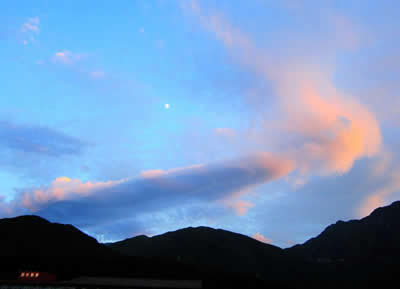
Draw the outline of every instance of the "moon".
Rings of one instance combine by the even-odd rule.
[[[170,105],[167,103],[163,106],[167,109],[169,109]]]

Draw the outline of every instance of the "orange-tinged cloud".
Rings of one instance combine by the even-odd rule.
[[[367,216],[375,209],[384,205],[385,203],[383,196],[384,195],[382,192],[378,192],[366,198],[363,202],[358,210],[358,215],[359,217],[363,217]]]
[[[395,193],[400,192],[400,169],[394,169],[389,166],[388,165],[384,171],[387,174],[388,178],[381,188],[380,188],[373,193],[368,196],[363,200],[358,208],[357,207],[356,213],[359,218],[364,217],[368,215],[375,209],[382,206],[386,205],[387,199],[391,197]],[[374,170],[372,173],[376,173]],[[379,171],[380,174],[383,171]],[[382,165],[378,163],[379,166]],[[380,170],[383,168],[378,168]]]
[[[233,192],[219,201],[224,206],[233,210],[239,216],[245,215],[249,209],[255,206],[255,204],[241,199],[243,197],[249,194],[257,185],[261,185],[278,179],[288,175],[295,169],[295,162],[282,156],[275,155],[267,152],[259,152],[235,162],[227,162],[225,165],[229,167],[235,167],[243,169],[247,172],[247,175],[255,177],[255,180],[246,186],[238,190]],[[259,175],[259,178],[254,176]]]
[[[273,240],[264,236],[258,232],[251,237],[259,241],[264,243],[271,244],[273,243]]]
[[[381,136],[378,122],[372,113],[349,95],[340,94],[327,80],[316,80],[306,73],[306,77],[284,77],[279,83],[279,90],[281,97],[282,109],[287,117],[283,122],[283,128],[290,133],[300,136],[304,141],[302,146],[295,148],[293,157],[299,161],[299,169],[308,170],[316,169],[325,173],[337,172],[342,173],[347,172],[353,165],[354,161],[365,156],[371,157],[380,152]]]
[[[189,7],[198,18],[201,24],[215,35],[217,39],[221,40],[227,49],[241,65],[256,73],[259,77],[272,85],[279,100],[282,113],[282,118],[278,121],[284,130],[279,132],[296,137],[291,147],[282,152],[290,156],[297,163],[297,168],[302,174],[309,173],[325,174],[332,173],[345,173],[351,168],[357,159],[374,156],[380,151],[381,141],[381,135],[379,125],[374,115],[353,96],[342,93],[335,87],[333,79],[334,73],[325,68],[319,67],[312,63],[304,63],[301,56],[292,53],[290,60],[277,59],[254,44],[251,38],[237,28],[232,26],[222,15],[215,13],[208,14],[202,11],[198,1],[192,1]],[[347,21],[340,19],[339,26],[347,25]],[[355,36],[349,35],[345,41],[352,41]],[[268,138],[264,142],[270,144],[272,139]],[[267,119],[265,121],[264,127],[268,127]]]
[[[233,209],[236,214],[236,215],[241,216],[245,215],[250,208],[254,207],[254,204],[246,201],[240,200],[231,200],[224,202],[224,204],[227,208],[229,208]]]
[[[137,199],[149,197],[148,201],[168,197],[171,201],[178,200],[185,201],[191,199],[202,201],[214,202],[232,210],[238,215],[244,215],[254,204],[240,198],[249,194],[254,187],[280,178],[290,173],[295,166],[294,162],[285,158],[265,152],[260,152],[240,159],[205,165],[201,164],[165,170],[150,170],[141,172],[136,178],[102,182],[82,182],[81,180],[64,177],[57,178],[47,186],[21,192],[11,205],[17,210],[21,208],[35,212],[45,209],[53,204],[57,207],[57,202],[75,200],[77,205],[81,199],[83,203],[93,199],[94,203],[99,200],[108,199],[112,202],[121,202],[117,198],[131,199],[130,203],[135,203]]]
[[[167,173],[163,170],[154,169],[156,170],[152,170],[142,171],[140,174],[140,176],[144,178],[151,178],[158,177]]]
[[[42,205],[51,202],[65,200],[69,200],[80,197],[87,196],[93,193],[98,190],[112,187],[125,181],[125,180],[116,181],[98,182],[93,183],[89,181],[85,183],[80,180],[76,179],[71,179],[67,177],[60,177],[55,179],[49,186],[38,189],[35,189],[31,191],[23,192],[21,198],[21,206],[32,211],[36,211]]]
[[[54,63],[58,63],[66,65],[71,65],[76,63],[80,61],[86,57],[84,54],[80,54],[74,53],[68,50],[63,50],[58,52],[57,52],[53,55],[52,60]]]
[[[186,167],[181,167],[165,170],[157,169],[142,171],[139,175],[140,177],[145,178],[154,178],[170,174],[183,173],[187,172],[191,170],[200,169],[204,168],[205,170],[205,165],[201,164],[194,164],[196,165],[184,166]]]
[[[218,136],[229,137],[227,138],[232,138],[236,136],[236,134],[235,130],[234,130],[230,128],[217,128],[216,127],[215,132]]]

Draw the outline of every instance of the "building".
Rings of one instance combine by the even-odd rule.
[[[22,288],[27,289],[54,289],[84,289],[82,288],[90,289],[94,288],[98,289],[102,288],[113,289],[144,289],[157,288],[180,289],[198,289],[203,288],[202,280],[169,280],[149,279],[127,278],[90,277],[81,277],[66,281],[57,281],[54,275],[45,272],[21,271],[17,280],[8,280],[0,281],[0,289],[18,289]]]

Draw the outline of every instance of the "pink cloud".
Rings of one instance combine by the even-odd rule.
[[[105,72],[102,70],[97,70],[89,72],[89,76],[94,79],[101,79],[105,77]]]
[[[343,15],[335,15],[333,22],[334,22],[336,35],[335,40],[338,39],[343,46],[343,48],[354,50],[359,48],[361,43],[361,32],[359,28],[349,19]]]
[[[231,208],[235,211],[236,215],[241,216],[245,215],[249,209],[255,206],[254,204],[246,201],[240,200],[233,200],[235,201],[227,202],[226,201],[225,206],[229,208]]]
[[[193,170],[200,169],[206,169],[206,166],[202,164],[194,164],[196,165],[192,165],[183,167],[174,168],[166,170],[157,169],[142,171],[139,175],[140,177],[147,178],[152,178],[159,177],[165,175],[172,174],[187,173]]]
[[[236,131],[230,128],[216,128],[215,131],[215,133],[219,136],[230,138],[234,138],[236,135]]]
[[[286,149],[280,152],[295,161],[298,169],[302,174],[309,173],[319,174],[344,173],[351,169],[355,161],[364,157],[372,157],[380,151],[381,141],[381,135],[379,125],[374,114],[355,97],[339,91],[334,85],[332,69],[318,66],[314,63],[305,62],[301,54],[297,55],[291,50],[291,58],[276,57],[267,51],[256,46],[248,36],[237,28],[232,26],[221,14],[203,12],[197,1],[192,1],[188,7],[198,18],[203,27],[214,34],[217,39],[221,40],[230,54],[244,67],[256,73],[259,77],[272,85],[280,104],[281,116],[277,121],[279,129],[279,136],[283,137],[288,136],[293,139],[292,143],[284,142]],[[266,118],[261,126],[268,129],[270,121]],[[339,26],[347,25],[345,19],[341,18]],[[273,139],[265,138],[264,143],[270,145]]]
[[[373,210],[379,207],[383,206],[387,204],[389,198],[395,193],[400,192],[400,169],[391,167],[387,165],[386,169],[383,171],[388,179],[374,192],[366,197],[366,198],[362,200],[356,211],[357,216],[361,218],[366,216],[370,214]],[[373,176],[377,176],[374,175],[375,171],[373,171]],[[380,166],[379,162],[377,166]],[[383,168],[378,168],[380,170]],[[380,174],[382,171],[379,171]]]
[[[145,171],[142,171],[140,174],[141,177],[146,178],[152,178],[161,176],[166,174],[167,173],[163,170],[149,170]]]
[[[255,204],[241,199],[241,198],[250,194],[256,186],[270,182],[288,175],[293,171],[296,165],[293,161],[288,159],[283,156],[279,156],[266,152],[259,152],[233,162],[226,162],[224,166],[231,167],[235,167],[243,169],[247,172],[248,175],[257,175],[260,171],[265,173],[260,178],[244,187],[243,186],[240,190],[234,191],[217,202],[221,203],[224,206],[233,210],[239,216],[245,215],[249,209],[255,206]]]
[[[124,180],[117,181],[97,182],[93,183],[89,181],[87,183],[77,179],[71,179],[67,177],[60,177],[54,180],[48,186],[23,192],[20,197],[21,199],[21,206],[32,211],[36,211],[44,204],[51,202],[63,200],[69,200],[90,195],[98,190],[112,187],[126,181]]]
[[[339,93],[328,79],[317,79],[305,69],[301,69],[301,73],[296,73],[288,72],[279,80],[278,88],[281,98],[281,106],[286,116],[282,124],[282,128],[291,134],[297,135],[304,140],[302,145],[293,149],[293,157],[297,159],[301,170],[320,170],[324,173],[336,172],[341,173],[347,172],[353,165],[354,161],[363,157],[372,157],[380,151],[381,137],[379,125],[374,115],[364,106],[355,100],[352,96]]]
[[[358,209],[358,216],[361,218],[367,216],[375,209],[384,205],[385,203],[384,198],[383,200],[384,193],[380,192],[377,192],[369,196],[363,201],[361,205]]]
[[[58,63],[66,65],[69,65],[74,64],[85,58],[85,55],[81,54],[73,53],[71,51],[67,50],[63,50],[58,52],[57,52],[53,55],[52,60],[54,63]]]
[[[22,43],[25,45],[35,41],[35,37],[40,33],[40,29],[39,27],[40,21],[39,17],[35,17],[31,18],[28,18],[26,22],[22,24],[21,31],[20,29],[23,38]]]
[[[206,165],[200,164],[166,170],[149,170],[141,172],[138,176],[130,179],[123,179],[115,181],[97,182],[84,182],[78,179],[71,179],[67,177],[59,177],[46,186],[21,191],[14,201],[7,203],[8,207],[18,213],[21,209],[36,212],[60,201],[79,200],[87,201],[91,199],[104,198],[117,202],[118,196],[125,198],[131,198],[134,204],[136,199],[144,196],[142,190],[147,189],[145,196],[149,196],[149,200],[165,198],[167,193],[169,199],[184,201],[190,199],[201,201],[207,201],[231,209],[238,215],[243,215],[255,205],[241,198],[250,193],[255,186],[270,182],[287,175],[293,170],[294,166],[293,162],[283,157],[261,152],[239,159]]]
[[[40,32],[40,28],[39,27],[40,21],[38,17],[34,17],[32,18],[28,18],[28,19],[23,25],[21,29],[22,32],[28,32],[30,31],[38,34]]]
[[[273,240],[264,236],[258,232],[251,237],[259,241],[264,243],[271,244],[273,243]]]

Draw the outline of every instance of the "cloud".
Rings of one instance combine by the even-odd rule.
[[[380,151],[381,137],[379,125],[374,115],[364,106],[355,100],[352,96],[339,93],[328,81],[323,79],[319,80],[307,75],[307,69],[301,69],[292,76],[292,71],[279,82],[279,88],[283,111],[287,114],[282,126],[283,130],[296,136],[303,141],[293,149],[293,157],[297,159],[301,170],[319,170],[325,173],[339,172],[344,173],[350,170],[355,160],[376,155]]]
[[[265,237],[261,234],[258,232],[251,237],[259,241],[264,243],[271,244],[273,243],[273,240],[270,239]]]
[[[61,174],[65,173],[67,166],[70,174],[74,174],[73,170],[75,165],[82,165],[80,158],[91,145],[87,142],[74,136],[68,135],[61,130],[39,125],[31,124],[23,124],[10,121],[0,120],[0,170],[5,170],[12,174],[17,178],[21,178],[21,182],[25,182],[38,181],[47,183]]]
[[[60,68],[64,71],[67,71],[73,75],[79,80],[84,80],[85,85],[88,82],[93,84],[96,82],[98,86],[100,84],[99,88],[103,89],[105,85],[111,87],[115,89],[116,85],[112,79],[110,78],[110,74],[105,71],[100,65],[94,61],[94,57],[89,53],[85,53],[75,52],[65,49],[58,51],[51,55],[47,61],[40,61],[40,64],[48,63]],[[103,81],[107,79],[107,82]],[[103,80],[101,82],[98,80]]]
[[[295,51],[290,51],[289,55],[281,54],[275,55],[270,51],[260,48],[244,33],[239,29],[233,26],[220,14],[203,12],[197,1],[191,1],[189,8],[198,18],[203,27],[215,35],[217,39],[221,40],[228,52],[244,67],[251,71],[258,77],[271,85],[278,100],[281,116],[271,124],[265,116],[261,125],[264,129],[263,134],[257,136],[267,147],[274,143],[278,151],[288,154],[296,162],[298,171],[302,174],[319,174],[346,173],[351,169],[355,161],[364,157],[371,157],[379,153],[382,139],[379,124],[373,113],[354,96],[341,92],[334,84],[333,77],[334,73],[322,65],[317,65],[315,61],[308,62],[307,56]],[[271,138],[272,132],[267,130],[275,128],[279,137]],[[264,103],[261,101],[249,101],[249,103]],[[342,18],[341,24],[346,23]]]
[[[255,206],[254,204],[246,201],[240,200],[234,200],[229,199],[223,203],[228,207],[233,209],[238,216],[242,216],[246,214],[249,209]]]
[[[44,126],[24,125],[14,123],[7,121],[0,121],[0,147],[13,151],[23,153],[24,155],[31,154],[46,156],[57,157],[64,155],[75,155],[80,154],[87,144],[80,140],[50,128]]]
[[[236,131],[230,128],[216,128],[215,131],[215,133],[219,136],[230,138],[234,138],[236,135]]]
[[[34,42],[35,40],[35,35],[38,35],[40,32],[40,27],[39,29],[40,21],[39,17],[34,17],[32,18],[28,18],[27,20],[22,26],[20,30],[23,35],[23,44],[26,45],[31,42]]]
[[[115,181],[101,182],[85,182],[64,177],[58,178],[45,187],[20,190],[14,200],[9,202],[8,207],[13,209],[13,214],[20,214],[26,212],[37,214],[54,221],[71,223],[84,228],[97,227],[107,224],[110,220],[123,222],[124,218],[136,222],[145,214],[149,214],[195,203],[212,204],[229,209],[234,209],[241,214],[250,207],[247,202],[239,199],[248,193],[249,187],[273,181],[291,172],[293,166],[292,162],[266,153],[258,153],[248,157],[216,164],[198,165],[182,168],[172,169],[167,171],[155,170],[143,172],[137,177]],[[235,205],[227,205],[226,200],[235,200]]]
[[[94,79],[101,79],[105,77],[105,72],[102,70],[96,70],[89,72],[90,77]]]
[[[39,27],[40,21],[38,17],[34,17],[32,18],[28,18],[28,19],[23,25],[21,29],[22,32],[32,31],[36,33],[39,33],[40,31]]]
[[[382,206],[387,205],[390,201],[394,201],[393,198],[398,199],[398,197],[394,194],[400,192],[400,167],[392,159],[390,160],[387,159],[388,154],[383,154],[381,158],[377,160],[374,164],[370,169],[370,174],[369,178],[379,180],[380,178],[380,182],[376,182],[375,187],[372,192],[367,195],[367,197],[364,197],[359,205],[356,210],[356,215],[361,218],[367,216],[375,209]]]
[[[67,50],[63,50],[58,52],[57,52],[53,55],[52,60],[54,63],[58,63],[66,65],[71,65],[76,63],[86,58],[86,55],[83,54],[73,53],[71,51]]]
[[[124,180],[116,181],[99,182],[93,183],[89,181],[85,183],[77,179],[71,179],[67,177],[60,177],[55,179],[49,186],[40,188],[25,192],[26,191],[21,192],[19,196],[21,206],[32,212],[39,210],[44,205],[64,200],[73,200],[82,197],[88,196],[98,190],[109,188],[124,182]]]
[[[336,31],[335,39],[338,39],[340,43],[342,43],[343,48],[351,50],[355,50],[359,48],[361,44],[361,39],[363,36],[359,28],[349,19],[343,15],[338,14],[335,15],[333,20],[335,27],[335,33]]]
[[[376,105],[370,105],[364,93],[382,74],[372,75],[370,81],[360,81],[365,88],[362,93],[352,89],[354,75],[341,71],[342,59],[357,50],[365,49],[371,39],[357,24],[330,8],[321,15],[316,13],[320,25],[318,30],[297,29],[293,32],[283,29],[277,38],[268,38],[268,29],[262,31],[262,39],[235,27],[221,12],[202,9],[200,1],[190,1],[185,7],[195,21],[220,43],[234,62],[246,70],[250,76],[262,82],[263,86],[248,89],[253,95],[246,95],[252,127],[247,134],[237,131],[236,139],[243,143],[248,142],[250,148],[255,147],[284,155],[295,164],[294,170],[287,179],[296,189],[295,195],[289,191],[293,188],[279,188],[283,195],[276,201],[264,201],[260,198],[245,200],[250,204],[269,208],[264,211],[253,209],[240,219],[252,220],[268,220],[268,230],[274,226],[274,234],[279,232],[281,240],[293,239],[303,241],[319,232],[328,225],[337,221],[338,216],[350,219],[367,215],[377,206],[385,204],[400,191],[396,176],[390,173],[396,171],[394,165],[387,171],[389,155],[381,159],[383,151],[383,130],[376,114]],[[396,99],[394,92],[390,100],[382,101],[382,93],[377,93],[375,101],[380,107],[392,104],[391,111],[395,110],[393,104]],[[307,13],[290,21],[306,20],[309,25],[317,18],[307,12],[308,6],[299,13]],[[282,227],[299,227],[286,236],[280,231]],[[367,52],[365,72],[355,70],[355,74],[369,72],[370,60]],[[342,89],[340,77],[349,77]],[[374,164],[371,172],[362,166]],[[332,212],[332,203],[341,205]],[[381,108],[384,114],[389,110]],[[254,35],[261,35],[259,30]],[[395,79],[393,74],[390,79]]]

